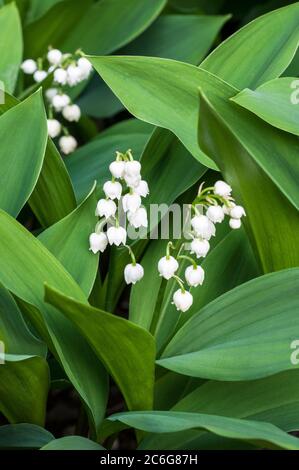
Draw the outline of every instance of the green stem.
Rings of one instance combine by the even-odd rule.
[[[166,249],[166,259],[169,259],[170,257],[170,249],[175,249],[175,248],[172,242],[170,242],[172,241],[168,242]]]
[[[184,284],[181,278],[180,279],[177,275],[173,275],[172,278],[175,279],[176,283],[177,282],[181,289],[182,293],[185,293],[185,289]]]
[[[128,249],[132,262],[133,266],[136,266],[136,259],[134,254],[130,246],[126,245],[124,246]]]
[[[192,258],[186,255],[182,255],[178,256],[178,259],[185,259],[191,262],[193,266],[194,269],[197,269],[197,265],[196,261]]]

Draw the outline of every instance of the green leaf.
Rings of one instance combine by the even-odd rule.
[[[0,426],[0,449],[37,449],[45,445],[49,442],[54,439],[54,436],[49,432],[41,427],[35,425],[27,424],[18,424],[14,425],[8,425]]]
[[[43,232],[38,238],[47,248],[61,263],[79,285],[88,298],[94,283],[98,267],[99,256],[90,252],[88,243],[89,235],[93,232],[98,219],[95,215],[95,211],[97,200],[93,189],[85,200],[70,214]]]
[[[266,14],[256,19],[242,28],[221,44],[202,62],[201,67],[211,72],[235,86],[241,88],[249,87],[254,88],[267,81],[278,77],[285,70],[292,59],[298,47],[299,35],[299,5],[297,1],[295,4],[284,7]],[[272,31],[277,32],[273,37]]]
[[[299,136],[298,119],[299,121],[299,108],[297,105],[299,101],[298,97],[299,95],[298,91],[299,81],[294,78],[288,78],[284,77],[275,79],[263,84],[254,91],[247,88],[238,93],[236,96],[231,98],[232,101],[245,108],[273,126]],[[296,84],[295,88],[291,85]]]
[[[105,450],[103,447],[95,442],[83,437],[79,436],[67,436],[57,439],[55,439],[43,446],[40,450],[52,451],[52,450],[56,451],[63,450],[81,450],[92,451],[92,450],[96,451]]]
[[[13,92],[15,87],[22,59],[23,44],[21,24],[18,11],[15,4],[12,3],[0,8],[0,79],[4,84],[6,91]]]
[[[12,215],[17,216],[32,192],[39,176],[43,161],[47,140],[47,131],[46,118],[40,90],[21,103],[9,110],[0,117],[0,138],[1,142],[0,157],[1,172],[0,181],[0,207],[8,212]],[[12,135],[12,128],[14,131]]]
[[[197,428],[205,429],[217,435],[235,439],[245,440],[251,443],[255,443],[262,447],[294,450],[299,449],[299,440],[293,436],[290,436],[275,426],[269,423],[243,420],[212,415],[196,413],[151,411],[153,412],[142,412],[120,413],[110,416],[108,419],[112,421],[120,421],[132,427],[148,432],[157,432],[162,433],[175,432]]]
[[[75,52],[79,47],[90,53],[101,54],[108,54],[128,43],[146,29],[160,13],[167,0],[128,0],[124,2],[120,0],[104,0],[94,3],[88,0],[83,3],[81,0],[67,0],[56,4],[40,19],[25,28],[25,48],[27,56],[36,57],[45,53],[50,43],[66,52]]]
[[[87,407],[89,414],[98,429],[105,411],[107,390],[107,379],[106,374],[96,356],[86,341],[78,332],[74,325],[55,309],[44,303],[44,283],[47,282],[71,296],[83,302],[87,303],[86,297],[80,288],[55,257],[36,239],[24,228],[4,212],[0,210],[0,257],[5,268],[0,273],[0,282],[17,297],[28,304],[25,312],[30,318],[36,328],[60,362],[68,377],[80,395]]]
[[[267,376],[296,367],[291,361],[291,343],[295,339],[294,335],[299,322],[296,312],[299,302],[297,294],[299,278],[299,269],[294,268],[263,276],[248,282],[230,291],[213,301],[191,317],[176,334],[165,349],[158,364],[166,368],[186,375],[219,380],[250,380]]]
[[[154,370],[155,348],[153,337],[145,330],[124,319],[84,304],[62,294],[56,290],[46,286],[46,301],[57,308],[68,318],[72,321],[88,341],[98,356],[103,362],[124,395],[129,409],[151,409],[153,400]]]

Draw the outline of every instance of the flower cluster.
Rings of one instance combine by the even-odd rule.
[[[111,180],[105,182],[103,188],[106,198],[99,199],[96,209],[96,216],[101,218],[95,228],[95,232],[91,234],[89,239],[90,245],[90,249],[93,253],[104,252],[108,244],[118,246],[122,245],[126,246],[129,251],[132,262],[125,267],[124,274],[125,280],[127,284],[134,284],[143,277],[144,271],[141,265],[137,263],[132,249],[126,245],[127,237],[127,232],[125,228],[120,226],[119,215],[121,208],[125,214],[129,225],[135,228],[148,227],[147,211],[142,205],[142,198],[144,198],[149,194],[149,190],[147,182],[141,179],[141,165],[139,161],[134,160],[130,149],[125,153],[116,152],[116,160],[111,163],[109,167],[112,176]],[[110,225],[104,233],[104,227]]]
[[[191,219],[191,230],[190,235],[192,239],[190,246],[190,253],[195,255],[197,259],[204,258],[207,254],[210,248],[209,240],[216,234],[216,229],[215,224],[224,222],[225,215],[230,216],[229,224],[232,229],[237,229],[241,227],[241,218],[246,215],[243,207],[235,204],[234,200],[231,195],[232,189],[228,184],[223,181],[217,181],[214,186],[203,189],[203,185],[199,187],[198,195],[190,208],[194,211],[194,215]],[[166,255],[158,261],[158,270],[161,276],[167,280],[172,278],[176,280],[179,285],[179,289],[174,293],[173,302],[177,309],[183,312],[187,311],[192,305],[193,299],[191,292],[186,291],[183,280],[178,277],[176,273],[179,268],[179,264],[178,260],[183,259],[190,261],[191,264],[185,269],[185,279],[190,289],[203,284],[205,275],[203,268],[191,257],[186,255],[181,255],[181,251],[185,249],[186,243],[184,242],[181,246],[177,258],[170,255],[170,249],[174,247],[171,241],[167,246]]]
[[[87,79],[91,72],[92,66],[88,59],[82,56],[81,50],[73,54],[63,54],[60,50],[49,48],[47,55],[36,60],[28,59],[22,63],[21,68],[25,74],[32,75],[35,82],[40,83],[49,76],[53,77],[51,86],[46,92],[49,110],[47,123],[49,136],[52,138],[56,138],[60,136],[59,145],[62,152],[66,155],[71,153],[77,148],[78,144],[75,138],[69,134],[68,129],[56,117],[60,112],[65,121],[70,122],[78,122],[81,116],[81,112],[80,107],[72,102],[71,98],[65,91],[65,87],[72,87]]]

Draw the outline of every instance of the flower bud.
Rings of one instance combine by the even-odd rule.
[[[145,208],[141,207],[140,208],[135,211],[137,212],[128,212],[127,216],[128,218],[129,223],[135,228],[145,227],[146,228],[148,227],[148,223],[147,212]]]
[[[235,203],[234,203],[231,201],[229,201],[229,206],[224,204],[222,207],[223,211],[225,215],[230,215],[231,210],[234,206],[235,208]]]
[[[106,200],[107,199],[100,199],[97,204],[95,215],[100,217],[104,217],[103,216],[107,219],[110,217],[115,215],[117,208],[117,207],[114,201],[110,199]]]
[[[186,312],[192,305],[193,303],[193,298],[190,292],[186,291],[181,291],[183,290],[179,289],[174,293],[173,298],[173,303],[176,307],[178,311]]]
[[[37,65],[36,61],[35,61],[31,59],[27,59],[21,64],[21,68],[25,74],[29,74],[30,75],[34,74],[37,70]]]
[[[120,226],[121,227],[111,227],[107,230],[107,234],[108,240],[110,245],[114,245],[118,246],[121,244],[126,244],[127,233],[125,229],[124,228]]]
[[[45,94],[47,99],[51,104],[53,99],[55,95],[56,96],[58,92],[57,88],[48,88],[50,89],[46,90]]]
[[[134,177],[134,176],[136,177],[140,175],[141,167],[141,165],[139,161],[133,160],[134,161],[130,161],[126,162],[125,167],[125,173],[127,176]]]
[[[118,178],[122,178],[124,174],[125,168],[125,162],[123,161],[114,161],[109,165],[109,169],[113,177]]]
[[[232,189],[228,184],[223,181],[220,180],[216,182],[214,186],[214,190],[215,194],[225,198],[229,197],[231,195]]]
[[[132,176],[125,173],[123,177],[128,187],[133,189],[137,188],[139,184],[141,181],[141,176],[139,175],[134,175]]]
[[[122,188],[121,184],[118,182],[108,181],[104,183],[103,189],[106,196],[107,197],[113,200],[113,199],[117,199],[119,200],[121,198]]]
[[[78,105],[74,104],[64,107],[62,113],[64,118],[70,122],[78,122],[81,116],[81,111]]]
[[[125,266],[124,274],[125,280],[127,284],[134,284],[143,278],[144,274],[144,270],[142,266],[140,264],[136,263],[135,265],[132,263]]]
[[[54,81],[59,84],[64,85],[67,83],[67,72],[66,70],[62,68],[59,68],[54,71]]]
[[[224,219],[224,213],[222,207],[218,205],[214,206],[210,206],[207,211],[206,214],[210,221],[214,223],[221,223]]]
[[[48,75],[46,71],[42,70],[38,70],[34,73],[33,77],[35,81],[35,82],[39,83],[43,81],[47,76]]]
[[[90,61],[84,57],[82,57],[78,60],[77,64],[80,69],[81,73],[81,76],[82,80],[87,79],[89,76],[92,70],[92,65]]]
[[[141,180],[138,185],[135,189],[135,193],[139,194],[142,197],[146,197],[149,193],[149,189],[147,181]]]
[[[210,221],[208,217],[204,215],[195,215],[191,220],[191,224],[196,233],[197,236],[207,240],[210,240],[211,236],[215,236],[215,228],[214,224]]]
[[[132,213],[136,212],[140,207],[141,205],[141,197],[137,194],[133,194],[135,193],[131,194],[126,194],[122,199],[122,203],[124,211],[124,212],[128,212],[129,211]]]
[[[245,211],[243,207],[239,205],[235,205],[230,211],[230,216],[234,219],[240,219],[244,216],[246,215]]]
[[[67,69],[67,84],[72,87],[76,85],[82,81],[82,73],[80,68],[75,65],[69,65]]]
[[[68,95],[64,94],[57,94],[53,97],[52,102],[52,104],[56,111],[59,112],[65,107],[69,105],[70,101],[70,97]]]
[[[179,265],[176,259],[172,256],[167,257],[166,255],[159,260],[158,265],[158,270],[161,276],[168,280],[174,275],[177,270],[179,266]]]
[[[239,219],[231,218],[229,221],[229,226],[233,229],[239,229],[241,226],[241,219]]]
[[[191,245],[191,253],[193,253],[195,254],[197,258],[204,257],[206,256],[210,248],[210,245],[208,241],[207,240],[195,238],[195,239],[192,240]]]
[[[49,63],[55,66],[57,66],[61,61],[62,57],[62,53],[60,50],[56,49],[52,49],[48,51],[47,58],[49,62]]]
[[[185,277],[187,282],[189,286],[196,287],[203,284],[205,274],[204,271],[201,266],[197,266],[196,268],[192,265],[188,267],[187,267],[185,271]]]
[[[51,138],[56,138],[61,132],[61,128],[62,128],[61,124],[58,120],[54,119],[48,119],[47,121],[48,133]]]
[[[78,144],[76,140],[73,136],[69,135],[65,136],[62,136],[59,140],[59,145],[62,152],[66,155],[67,155],[73,152],[77,148]]]
[[[92,233],[89,238],[90,247],[90,251],[91,251],[95,254],[99,252],[104,252],[107,246],[108,242],[107,235],[103,232],[99,233]]]

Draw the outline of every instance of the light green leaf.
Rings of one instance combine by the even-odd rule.
[[[213,301],[191,317],[176,334],[165,349],[161,359],[157,361],[159,365],[183,374],[198,377],[220,380],[250,380],[272,375],[281,371],[287,370],[297,367],[291,363],[291,344],[294,339],[295,332],[299,325],[297,310],[299,303],[297,292],[299,283],[299,269],[294,268],[263,276],[248,282],[230,291]]]
[[[35,449],[39,448],[43,446],[49,442],[54,439],[54,436],[49,432],[41,427],[35,425],[27,424],[18,424],[14,425],[8,425],[0,426],[0,449]]]
[[[12,3],[0,8],[0,79],[4,84],[6,91],[13,92],[15,87],[22,59],[23,44],[21,24],[19,14],[15,4]]]
[[[231,98],[232,101],[254,113],[259,117],[273,126],[299,136],[299,128],[298,124],[299,120],[299,93],[298,89],[299,85],[299,81],[294,78],[288,78],[284,77],[275,79],[263,84],[254,91],[247,88],[238,93],[236,96]]]
[[[284,7],[266,14],[258,18],[246,25],[221,44],[202,62],[201,67],[211,72],[235,86],[241,89],[247,87],[254,88],[267,81],[278,77],[285,70],[292,59],[298,47],[299,35],[299,5],[297,1],[295,4]]]
[[[89,235],[93,232],[98,219],[95,215],[95,210],[97,201],[93,187],[87,198],[70,214],[43,232],[38,238],[47,248],[58,259],[79,285],[88,298],[97,274],[99,256],[89,251]]]
[[[289,435],[270,423],[250,421],[224,417],[206,414],[164,411],[154,411],[150,412],[142,412],[120,413],[110,416],[108,419],[112,421],[120,421],[132,427],[148,432],[157,432],[162,433],[175,432],[197,428],[205,429],[217,435],[235,439],[245,440],[251,443],[256,443],[262,447],[295,450],[299,450],[299,440],[293,436]]]
[[[45,299],[63,313],[66,317],[72,321],[87,340],[106,367],[118,385],[124,396],[129,409],[151,409],[153,400],[154,370],[155,347],[153,338],[147,331],[124,319],[110,314],[77,301],[70,297],[66,297],[58,291],[47,286]]]
[[[77,450],[96,451],[105,450],[103,447],[95,442],[83,437],[79,436],[67,436],[57,439],[55,439],[43,446],[40,450],[52,451],[67,450]]]
[[[0,117],[0,139],[1,143],[0,154],[1,175],[0,178],[0,207],[8,212],[12,215],[17,216],[32,192],[39,176],[43,161],[47,140],[47,133],[46,118],[40,90],[21,103],[9,110]]]

